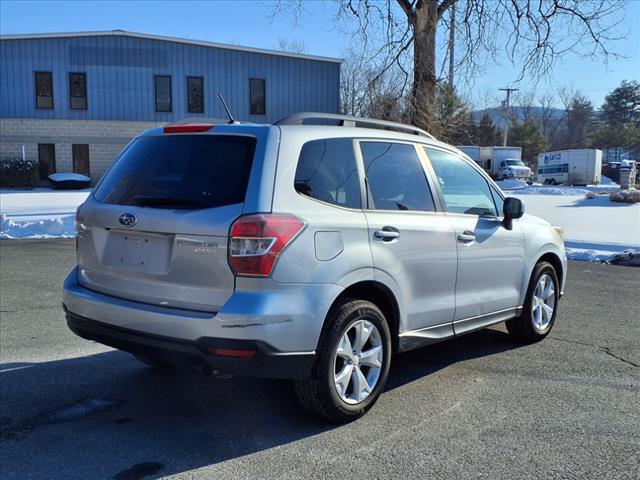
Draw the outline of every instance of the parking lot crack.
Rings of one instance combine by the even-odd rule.
[[[594,344],[583,342],[557,337],[548,337],[552,340],[575,344],[578,345],[591,347],[596,349],[608,355],[613,358],[640,369],[640,364],[634,362],[619,355],[612,352],[610,347],[606,347]]]

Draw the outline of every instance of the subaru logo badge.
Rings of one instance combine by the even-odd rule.
[[[137,217],[133,214],[129,213],[125,213],[121,215],[120,214],[119,221],[120,223],[125,226],[130,227],[134,226],[137,222]]]

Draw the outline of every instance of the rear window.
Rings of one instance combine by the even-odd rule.
[[[256,144],[255,138],[240,136],[204,135],[164,135],[144,137],[135,140],[121,156],[97,188],[94,197],[101,202],[111,204],[190,209],[209,208],[244,202]]]

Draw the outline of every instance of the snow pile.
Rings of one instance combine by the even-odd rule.
[[[75,222],[74,213],[49,215],[44,214],[40,216],[30,215],[26,218],[0,214],[0,239],[46,238],[70,238],[75,237]]]
[[[59,182],[64,181],[77,181],[90,182],[91,178],[85,175],[74,173],[67,172],[63,173],[56,173],[49,175],[48,179]]]
[[[640,204],[622,204],[611,202],[607,196],[600,195],[591,199],[575,195],[565,196],[543,195],[521,195],[518,191],[510,194],[521,199],[525,206],[525,212],[544,219],[564,229],[566,241],[567,255],[569,259],[605,262],[615,262],[625,256],[640,256]]]
[[[585,196],[590,192],[589,188],[582,187],[566,186],[561,185],[559,186],[553,186],[537,185],[526,185],[517,189],[517,195],[539,195],[562,196],[577,196],[575,195]],[[509,195],[511,189],[507,188],[507,192]],[[504,189],[506,188],[502,187],[500,188]]]
[[[0,190],[0,239],[45,238],[67,238],[75,236],[75,210],[86,198],[91,190],[71,191],[58,191],[50,189],[39,188],[31,190]]]
[[[575,260],[608,263],[627,263],[636,258],[640,258],[640,250],[629,248],[619,251],[620,247],[609,245],[592,245],[585,247],[581,247],[579,242],[568,242],[565,246],[568,259]]]

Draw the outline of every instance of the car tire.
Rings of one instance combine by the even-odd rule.
[[[309,378],[295,382],[295,391],[303,407],[313,414],[338,423],[350,422],[364,415],[376,402],[385,386],[388,375],[392,350],[390,332],[387,321],[378,307],[369,301],[348,299],[331,309],[327,317],[317,350],[317,358]],[[359,340],[367,336],[365,343],[358,348]],[[347,349],[352,349],[352,354],[344,355]],[[380,363],[379,368],[371,365]],[[344,341],[345,336],[350,342]]]
[[[510,335],[525,342],[535,342],[543,339],[549,334],[555,323],[560,295],[560,285],[555,268],[549,263],[544,261],[537,264],[532,274],[522,311],[520,315],[506,322],[506,327]]]

